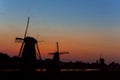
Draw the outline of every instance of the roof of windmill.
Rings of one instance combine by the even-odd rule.
[[[37,43],[37,40],[35,38],[31,37],[27,37],[24,39],[25,43],[29,42],[30,43]]]

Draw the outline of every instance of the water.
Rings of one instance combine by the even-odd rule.
[[[92,71],[100,71],[100,69],[60,69],[60,72],[68,72],[68,71],[72,72],[72,71],[76,72],[83,71],[87,72]],[[21,69],[0,69],[0,72],[14,72],[21,71]],[[37,72],[46,72],[48,70],[46,69],[38,69],[40,68],[34,70]]]

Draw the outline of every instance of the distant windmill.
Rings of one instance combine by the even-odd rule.
[[[104,61],[105,61],[102,55],[102,51],[100,54],[99,63],[101,64],[105,64]]]
[[[24,36],[24,38],[18,38],[18,36],[15,40],[18,42],[22,42],[22,43],[19,53],[19,57],[22,59],[23,63],[28,64],[32,64],[36,63],[37,59],[38,56],[41,61],[41,57],[40,52],[38,45],[38,41],[34,38],[32,37],[28,37],[27,34],[29,23],[30,17],[28,17],[27,24]],[[38,55],[37,53],[38,51]]]
[[[50,55],[54,55],[53,58],[52,62],[53,60],[53,66],[57,68],[59,67],[60,61],[60,55],[63,54],[69,54],[69,52],[59,52],[59,45],[57,41],[56,43],[57,51],[53,53],[49,53]]]

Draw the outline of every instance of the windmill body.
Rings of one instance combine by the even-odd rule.
[[[36,51],[35,46],[37,42],[37,40],[32,37],[26,37],[24,40],[24,44],[21,56],[21,59],[25,62],[23,63],[34,64],[35,63],[37,59],[36,58]]]
[[[55,52],[53,57],[53,61],[57,63],[60,61],[59,52]]]
[[[56,53],[53,53],[52,65],[54,69],[57,68],[59,68],[60,65],[60,61],[59,52],[54,52]]]

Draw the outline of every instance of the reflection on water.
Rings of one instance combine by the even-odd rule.
[[[21,71],[21,69],[0,69],[0,72],[10,72],[17,71]]]
[[[48,70],[44,69],[35,69],[35,71],[40,72],[44,72]]]
[[[80,72],[78,71],[83,71],[87,72],[92,71],[99,71],[101,69],[60,69],[60,72],[64,72],[68,71],[72,72],[73,71]],[[23,69],[0,69],[0,72],[8,72],[21,71]],[[38,69],[40,68],[34,70],[37,72],[46,72],[48,70],[46,69]]]
[[[101,69],[63,69],[59,70],[62,72],[67,71],[88,71],[86,72],[91,71],[99,71]]]

